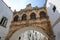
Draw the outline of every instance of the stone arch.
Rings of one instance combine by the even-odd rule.
[[[25,32],[27,30],[35,30],[39,32],[43,33],[43,35],[47,36],[48,38],[48,36],[45,31],[41,28],[39,27],[40,28],[36,27],[28,26],[30,27],[18,28],[9,33],[8,34],[6,40],[9,40],[14,34],[15,33],[19,31],[21,32],[19,33]]]

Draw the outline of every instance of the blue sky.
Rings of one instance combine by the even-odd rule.
[[[44,5],[45,1],[46,0],[4,0],[5,3],[10,7],[11,7],[12,10],[16,10],[15,9],[18,11],[25,8],[27,4],[31,3],[31,4],[34,8],[35,6],[42,7]]]

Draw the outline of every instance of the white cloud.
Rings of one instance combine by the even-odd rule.
[[[24,3],[25,5],[25,0],[17,0],[19,1],[15,0],[4,0],[4,1],[7,5],[11,7],[12,10],[15,10],[16,8],[17,11],[26,7],[25,6]]]

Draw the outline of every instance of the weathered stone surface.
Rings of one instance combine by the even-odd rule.
[[[46,8],[45,7],[39,8],[35,7],[37,8],[28,9],[24,9],[20,11],[17,12],[17,11],[14,12],[13,19],[11,23],[10,29],[8,34],[7,35],[6,40],[9,40],[14,33],[18,30],[23,29],[23,28],[31,26],[35,28],[35,27],[38,28],[42,29],[46,34],[46,37],[47,35],[49,39],[47,40],[54,40],[54,36],[53,33],[50,22],[49,17],[47,14]],[[30,17],[31,13],[33,13],[33,11],[36,15],[36,19],[35,20],[31,20]],[[45,14],[46,17],[44,18],[40,18],[40,15],[39,15],[41,11],[45,12],[46,16]],[[25,14],[27,15],[27,20],[20,20],[22,19],[22,15]],[[14,18],[17,14],[19,17],[17,22],[14,21]],[[30,6],[32,5],[27,5]]]

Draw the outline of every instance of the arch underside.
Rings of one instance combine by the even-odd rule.
[[[22,27],[24,28],[18,27],[14,29],[15,28],[10,29],[10,30],[5,40],[10,40],[10,39],[16,32],[20,31],[20,34],[28,30],[35,30],[41,33],[47,37],[48,37],[48,36],[42,28],[38,27],[34,26],[36,27],[32,26],[28,26],[26,27]]]

